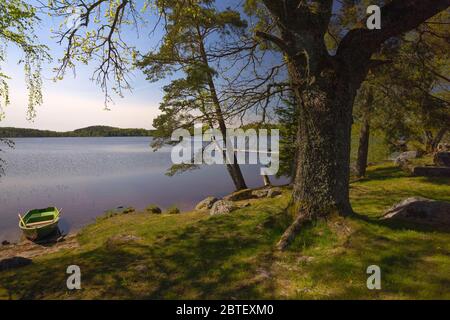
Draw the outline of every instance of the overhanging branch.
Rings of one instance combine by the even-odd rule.
[[[390,38],[407,32],[417,27],[422,23],[442,11],[446,10],[450,5],[450,0],[393,0],[381,9],[381,16],[382,20],[381,29],[377,30],[372,30],[360,28],[352,30],[344,37],[339,46],[337,52],[337,57],[343,59],[348,59],[353,60],[355,56],[361,55],[368,60],[371,55],[378,50],[382,43]]]
[[[288,54],[290,50],[289,49],[289,48],[284,41],[280,38],[272,34],[267,33],[262,31],[256,31],[255,35],[260,38],[268,41],[274,44],[278,47],[285,53]]]

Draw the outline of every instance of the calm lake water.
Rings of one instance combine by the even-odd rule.
[[[199,169],[169,178],[165,173],[171,164],[169,146],[154,153],[150,147],[151,137],[115,137],[113,138],[15,138],[15,149],[9,150],[0,156],[7,161],[6,175],[0,178],[0,241],[4,240],[15,241],[19,237],[17,213],[26,213],[29,209],[51,206],[62,208],[62,220],[60,224],[66,230],[75,230],[90,222],[107,210],[122,206],[132,206],[141,210],[153,202],[163,208],[174,204],[184,210],[192,209],[197,202],[210,195],[222,196],[233,191],[233,184],[223,165],[205,166]],[[242,168],[249,188],[262,185],[262,178],[259,174],[259,165],[246,165]],[[275,184],[285,183],[286,179],[276,180],[272,179]]]

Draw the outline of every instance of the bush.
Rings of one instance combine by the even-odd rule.
[[[135,208],[131,207],[127,207],[129,208],[125,208],[122,212],[122,214],[127,214],[135,212]]]
[[[145,210],[146,210],[147,213],[156,214],[161,214],[162,210],[156,205],[152,204],[148,206],[147,206]]]
[[[181,212],[179,208],[177,206],[173,205],[171,206],[170,207],[166,209],[165,213],[168,214],[179,214]]]

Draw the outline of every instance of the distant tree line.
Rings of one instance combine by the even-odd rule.
[[[5,138],[32,137],[108,137],[131,136],[152,136],[152,130],[140,129],[124,129],[106,126],[91,126],[89,127],[83,128],[72,131],[62,132],[43,130],[19,128],[7,127],[0,128],[0,137]]]

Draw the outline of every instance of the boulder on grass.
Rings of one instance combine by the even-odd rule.
[[[282,192],[280,188],[271,188],[268,193],[267,197],[272,198],[276,197],[277,196],[282,194]]]
[[[231,194],[224,197],[223,200],[230,201],[238,201],[251,199],[256,197],[253,194],[253,190],[249,189],[244,189],[242,190],[241,190],[234,192]]]
[[[162,212],[161,208],[156,205],[151,205],[147,206],[145,210],[146,210],[147,213],[154,214],[161,214]]]
[[[266,188],[262,189],[254,190],[253,189],[252,194],[255,198],[262,198],[267,197],[268,194],[270,189]]]
[[[440,228],[450,229],[450,202],[437,201],[418,197],[413,197],[405,200],[394,206],[383,215],[382,219],[390,219],[430,226],[442,229]]]
[[[396,165],[400,165],[401,164],[406,160],[418,158],[420,155],[419,151],[407,151],[400,154],[400,155],[396,157],[394,161]]]
[[[239,208],[238,206],[231,201],[225,200],[220,200],[216,202],[215,202],[212,207],[210,211],[210,215],[228,214],[235,210]]]
[[[195,210],[206,210],[211,209],[214,203],[218,201],[218,200],[216,197],[210,196],[201,201],[196,205]]]
[[[181,213],[181,211],[177,206],[173,205],[169,207],[168,207],[165,212],[167,214],[177,214]]]
[[[418,167],[413,167],[411,170],[412,175],[415,176],[436,177],[450,177],[450,167],[439,167],[427,166],[421,167],[423,166],[416,166]]]

